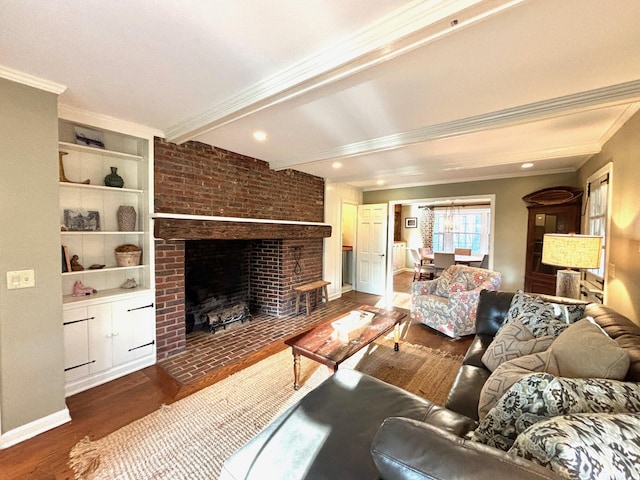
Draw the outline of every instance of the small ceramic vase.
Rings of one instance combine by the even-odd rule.
[[[118,207],[117,215],[117,219],[118,227],[119,231],[134,231],[136,227],[136,212],[134,206],[123,206]]]
[[[105,186],[120,188],[122,188],[124,184],[122,177],[117,174],[117,167],[110,167],[111,173],[104,177],[104,182]]]

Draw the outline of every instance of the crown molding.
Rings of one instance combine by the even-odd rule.
[[[58,114],[59,118],[73,122],[80,123],[128,135],[143,137],[151,137],[156,136],[163,137],[164,133],[160,130],[136,123],[118,119],[104,114],[100,114],[61,103],[58,106]]]
[[[532,176],[551,175],[563,173],[571,173],[576,172],[577,168],[566,168],[552,169],[530,172],[530,171],[513,174],[487,175],[461,179],[460,178],[452,179],[438,179],[431,181],[417,182],[395,185],[393,187],[385,186],[355,187],[361,189],[363,192],[385,190],[389,191],[408,188],[421,187],[432,185],[440,185],[464,183],[474,182],[491,181]]]
[[[602,147],[632,116],[640,110],[640,102],[636,102],[629,105],[621,115],[612,123],[610,127],[603,135],[599,140],[599,143]]]
[[[640,79],[624,83],[532,103],[525,105],[433,125],[341,146],[321,152],[305,161],[296,161],[294,166],[285,162],[274,164],[273,168],[294,168],[305,165],[327,161],[339,158],[346,158],[401,148],[408,145],[465,135],[498,128],[502,128],[566,115],[628,103],[640,100]],[[631,107],[615,122],[618,127],[635,112]],[[616,133],[610,130],[609,135]]]
[[[473,24],[521,3],[526,0],[444,0],[439,2],[415,1],[357,32],[346,40],[305,59],[258,83],[226,101],[209,107],[205,111],[167,129],[166,137],[170,142],[182,143],[206,132],[220,127],[251,114],[340,80],[372,66],[380,64],[455,31]]]
[[[44,79],[16,70],[0,65],[0,78],[2,78],[35,88],[58,95],[62,94],[67,88],[66,86],[61,84]]]

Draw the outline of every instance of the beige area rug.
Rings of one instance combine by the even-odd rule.
[[[136,421],[97,441],[82,440],[70,451],[70,464],[78,479],[155,479],[216,479],[226,458],[262,429],[276,416],[305,395],[330,375],[330,370],[306,358],[302,358],[301,387],[297,392],[293,390],[293,370],[290,350],[285,350],[194,394]],[[443,405],[462,359],[433,349],[402,343],[399,352],[394,352],[392,338],[388,337],[379,340],[346,361],[340,368],[355,368]]]

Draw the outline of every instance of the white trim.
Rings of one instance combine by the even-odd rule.
[[[625,110],[616,120],[610,127],[603,135],[599,140],[600,145],[602,146],[628,121],[640,108],[640,103],[631,103]]]
[[[323,162],[338,158],[342,159],[401,148],[408,145],[455,137],[547,119],[564,116],[570,113],[582,112],[626,103],[640,99],[640,79],[624,83],[532,103],[520,106],[424,127],[340,146],[319,152],[312,158],[291,164],[286,162],[274,163],[273,169],[296,168],[300,166]],[[634,112],[628,111],[620,119],[626,118]]]
[[[373,66],[381,64],[407,52],[522,3],[525,0],[448,0],[437,2],[415,1],[357,32],[346,40],[305,59],[251,87],[225,102],[212,105],[200,114],[189,118],[167,129],[167,139],[172,142],[183,143],[197,136],[269,107],[304,94]],[[452,25],[454,19],[457,23]]]
[[[188,220],[211,221],[236,222],[241,223],[254,223],[277,224],[303,225],[314,226],[331,226],[331,224],[319,222],[314,222],[296,221],[271,219],[249,218],[233,217],[213,216],[169,213],[153,213],[150,218],[157,219],[171,219]]]
[[[509,179],[523,177],[545,175],[552,175],[562,173],[572,173],[577,171],[577,168],[569,167],[564,168],[552,169],[535,171],[530,170],[515,174],[487,175],[467,178],[443,179],[439,179],[427,182],[415,182],[395,185],[391,188],[388,186],[357,187],[362,189],[362,192],[384,190],[394,190],[406,188],[417,187],[432,185],[440,185],[462,183],[499,180],[502,179]]]
[[[146,138],[153,142],[152,136],[164,137],[164,133],[160,130],[154,128],[139,124],[118,119],[110,116],[89,111],[61,103],[58,106],[58,115],[60,119],[66,120],[71,122],[84,124],[123,134]]]
[[[44,79],[16,70],[0,65],[0,77],[12,81],[58,95],[62,94],[67,88],[66,86],[55,82]]]
[[[71,421],[69,410],[65,407],[64,409],[16,428],[5,433],[0,436],[0,449],[4,449],[29,439],[39,434]]]

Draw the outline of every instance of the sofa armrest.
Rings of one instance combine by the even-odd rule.
[[[372,444],[371,451],[376,466],[383,480],[452,479],[460,480],[471,479],[475,480],[520,479],[541,479],[556,480],[560,478],[552,471],[529,461],[489,446],[468,440],[429,424],[405,418],[392,417],[385,420],[378,430]]]

